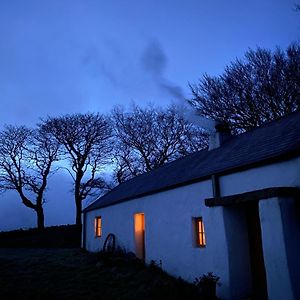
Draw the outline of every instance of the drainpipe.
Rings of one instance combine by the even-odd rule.
[[[220,197],[220,189],[219,176],[215,174],[214,173],[211,177],[212,183],[213,196],[215,199],[219,199]]]
[[[86,248],[86,212],[83,212],[83,220],[82,224],[83,222],[82,233],[82,241],[83,239],[82,247],[84,250],[88,250]]]

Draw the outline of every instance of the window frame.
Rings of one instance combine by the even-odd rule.
[[[102,217],[100,216],[96,216],[94,220],[94,230],[95,238],[101,238],[102,236]],[[98,229],[101,232],[99,233],[98,234]]]
[[[203,217],[195,217],[193,218],[194,224],[194,237],[195,247],[200,248],[205,248],[206,246],[206,240],[204,224]]]

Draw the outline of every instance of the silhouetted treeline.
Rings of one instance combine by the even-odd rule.
[[[190,85],[193,97],[189,101],[192,106],[198,111],[200,115],[225,122],[229,125],[233,133],[238,133],[247,131],[292,112],[300,109],[300,47],[299,43],[293,43],[284,51],[278,48],[273,52],[269,50],[260,48],[256,50],[248,50],[243,59],[237,59],[225,68],[224,72],[219,76],[212,76],[205,74],[200,78],[198,83]]]
[[[14,190],[18,195],[23,204],[36,212],[38,228],[42,230],[44,226],[43,204],[45,203],[48,177],[55,172],[67,171],[73,182],[73,190],[76,213],[75,223],[80,227],[81,221],[82,201],[88,198],[98,197],[120,183],[144,172],[152,170],[166,163],[195,151],[203,149],[207,144],[207,136],[202,129],[196,127],[185,120],[176,107],[171,106],[164,109],[150,106],[143,108],[135,106],[129,111],[116,107],[110,115],[105,115],[98,113],[73,114],[56,117],[49,117],[38,124],[36,130],[22,126],[5,126],[0,135],[0,187],[3,191]]]
[[[0,190],[4,191],[13,190],[17,193],[20,199],[25,206],[35,211],[37,218],[37,226],[40,230],[44,228],[44,216],[43,205],[45,201],[44,195],[46,190],[48,178],[54,171],[53,165],[60,159],[59,151],[60,145],[51,135],[38,125],[37,128],[32,129],[24,126],[17,126],[7,125],[0,133]]]
[[[73,181],[74,200],[76,207],[76,224],[81,226],[81,221],[82,201],[93,194],[97,190],[105,189],[106,185],[105,180],[102,179],[101,174],[102,169],[109,164],[113,150],[113,127],[112,129],[110,118],[99,113],[91,113],[81,114],[80,113],[58,117],[50,117],[43,121],[40,125],[61,147],[61,159],[66,159],[68,163],[67,169]]]
[[[207,147],[208,135],[203,129],[196,126],[184,118],[182,110],[173,105],[165,108],[161,108],[149,105],[145,107],[134,105],[129,109],[116,106],[110,114],[90,113],[77,113],[44,119],[34,128],[7,125],[0,133],[0,191],[14,190],[24,205],[36,212],[38,228],[42,230],[44,226],[44,217],[43,206],[45,202],[49,176],[59,171],[67,171],[73,182],[73,192],[76,209],[75,223],[81,227],[82,202],[86,199],[95,199],[119,184],[133,177],[157,168],[166,163]],[[203,75],[197,84],[191,85],[192,98],[187,101],[202,116],[227,123],[234,134],[249,130],[296,110],[300,110],[300,46],[296,43],[289,46],[286,51],[278,49],[274,52],[264,49],[248,50],[243,59],[238,59],[230,64],[220,76]]]
[[[163,109],[161,108],[150,106],[144,108],[134,105],[129,112],[121,108],[115,108],[111,116],[114,132],[115,139],[114,158],[115,163],[114,174],[114,182],[121,183],[131,178],[141,174],[155,169],[166,163],[187,155],[193,152],[201,150],[207,147],[208,137],[207,133],[202,129],[185,120],[179,108],[173,105]]]

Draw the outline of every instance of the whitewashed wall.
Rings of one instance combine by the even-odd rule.
[[[96,251],[100,250],[108,233],[116,234],[118,244],[128,251],[135,251],[134,230],[134,214],[142,212],[145,214],[145,232],[146,262],[153,260],[162,262],[162,268],[173,275],[181,277],[191,281],[204,273],[213,272],[222,278],[224,294],[228,293],[228,285],[227,278],[228,274],[227,253],[222,213],[222,208],[208,209],[204,203],[204,199],[212,196],[212,189],[210,180],[199,183],[151,195],[98,210],[89,212],[86,219],[87,247],[88,251]],[[199,248],[194,246],[193,224],[192,217],[203,217],[206,234],[206,248]],[[94,216],[102,216],[103,234],[101,238],[94,238]]]
[[[299,285],[300,275],[300,212],[295,210],[297,210],[296,201],[300,199],[286,198],[273,198],[266,201],[261,201],[259,205],[262,234],[263,248],[267,279],[269,299],[279,300],[284,299],[299,299],[300,295],[300,289]]]
[[[102,248],[105,237],[110,233],[115,233],[117,240],[117,244],[129,251],[135,251],[134,230],[134,213],[145,213],[145,234],[146,262],[153,260],[162,262],[162,268],[171,274],[192,281],[198,276],[208,272],[213,272],[221,278],[222,285],[218,289],[218,295],[224,299],[231,299],[238,298],[247,293],[249,286],[249,261],[245,260],[244,264],[240,265],[241,255],[235,255],[232,251],[238,251],[247,258],[247,250],[243,229],[237,229],[238,224],[242,224],[242,217],[238,213],[230,217],[231,212],[221,207],[207,208],[203,199],[213,197],[211,179],[201,182],[139,198],[86,213],[86,248],[90,251],[98,251]],[[221,196],[230,195],[264,188],[280,186],[300,186],[300,158],[288,161],[224,176],[220,178]],[[206,235],[206,248],[194,248],[192,217],[203,217]],[[102,217],[103,234],[101,238],[94,238],[94,219],[97,215]]]
[[[220,186],[221,196],[224,196],[242,193],[272,187],[288,186],[293,187],[300,187],[300,173],[299,169],[300,165],[300,157],[282,162],[261,167],[251,169],[227,175],[220,178]]]

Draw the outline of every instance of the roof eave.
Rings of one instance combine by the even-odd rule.
[[[212,175],[216,175],[220,176],[242,171],[260,166],[264,166],[271,163],[289,160],[295,157],[300,155],[300,148],[292,151],[282,153],[273,157],[270,157],[259,161],[253,162],[235,167],[229,168],[224,170],[220,170],[213,173],[209,174],[190,180],[172,185],[133,196],[127,197],[113,203],[109,203],[104,205],[100,205],[93,208],[88,208],[93,205],[93,203],[87,207],[82,211],[84,213],[102,208],[108,207],[139,198],[150,195],[158,193],[164,191],[188,185],[209,179]],[[96,201],[100,200],[102,197],[96,200]]]

